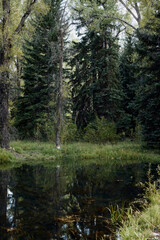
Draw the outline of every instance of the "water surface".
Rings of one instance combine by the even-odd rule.
[[[89,239],[93,240],[104,239],[118,239],[113,232],[113,228],[110,223],[110,210],[111,206],[128,204],[134,200],[142,191],[141,187],[136,185],[137,183],[146,181],[149,168],[149,164],[135,164],[120,166],[110,166],[106,164],[93,164],[85,166],[71,164],[67,165],[60,166],[52,166],[46,167],[42,165],[26,165],[8,170],[0,171],[0,239],[3,240],[56,240]],[[156,169],[156,165],[151,165],[151,173],[153,174]]]

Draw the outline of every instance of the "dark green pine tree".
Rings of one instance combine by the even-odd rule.
[[[56,15],[60,6],[60,1],[51,0],[50,5],[50,9],[47,15],[43,17],[37,17],[36,24],[36,28],[35,33],[31,41],[25,41],[24,45],[24,49],[23,76],[24,84],[23,95],[19,98],[18,102],[16,118],[15,124],[19,131],[21,138],[34,138],[40,135],[42,138],[46,138],[46,131],[45,127],[49,121],[49,119],[53,118],[53,110],[54,106],[50,103],[54,101],[54,94],[56,87],[56,78],[58,70],[57,44],[58,38],[56,24]]]
[[[140,59],[140,63],[142,66],[140,69],[140,74],[139,78],[140,82],[140,86],[137,97],[137,101],[139,105],[139,117],[141,124],[143,137],[148,147],[155,148],[160,148],[160,22],[160,12],[157,11],[156,20],[156,24],[149,23],[143,30],[138,31],[137,36],[138,34],[139,42],[137,48],[139,55]]]
[[[100,34],[93,31],[91,32],[87,32],[79,43],[74,43],[73,50],[75,54],[71,61],[71,66],[73,70],[71,78],[72,89],[73,111],[73,120],[76,121],[78,128],[84,128],[92,121],[97,117],[101,118],[102,116],[111,121],[115,121],[119,115],[120,95],[120,86],[118,80],[118,46],[115,39],[113,38],[109,27],[108,30]]]
[[[133,38],[130,36],[128,37],[127,37],[123,52],[120,58],[120,63],[119,67],[120,75],[120,79],[123,92],[122,108],[122,112],[118,125],[118,129],[120,132],[124,131],[126,136],[130,137],[134,135],[136,128],[138,112],[137,110],[136,101],[137,78],[136,77],[137,69],[135,59],[135,51],[134,42]]]

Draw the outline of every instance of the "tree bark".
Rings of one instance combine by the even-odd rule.
[[[137,2],[135,2],[135,10],[137,14],[137,18],[138,26],[140,27],[141,20],[141,16],[139,8]]]
[[[9,149],[9,138],[8,121],[8,84],[3,83],[3,81],[0,81],[0,147],[3,148]],[[7,76],[4,76],[9,74],[6,72],[1,73],[1,80],[5,78],[7,78]]]
[[[57,126],[56,133],[56,143],[57,149],[60,149],[61,145],[61,136],[62,120],[63,117],[62,112],[62,94],[63,78],[63,43],[64,45],[63,33],[61,29],[60,30],[60,50],[59,55],[60,53],[59,60],[59,83],[58,90],[57,113],[57,124],[56,128]]]
[[[3,14],[2,33],[2,45],[0,55],[0,103],[0,147],[8,149],[9,147],[9,139],[8,120],[8,101],[9,81],[9,75],[8,71],[10,47],[11,47],[10,42],[8,30],[6,26],[9,25],[10,19],[10,0],[3,0],[2,4],[3,8]]]
[[[19,60],[17,56],[16,62],[15,60],[16,71],[17,69],[16,73],[17,71],[16,76],[16,98],[20,97],[21,85],[20,81],[22,70],[22,68]]]
[[[30,14],[32,10],[32,6],[38,1],[36,0],[32,0],[29,5],[26,11],[22,17],[20,22],[18,26],[15,31],[15,33],[20,33],[25,24],[26,19],[27,19]]]

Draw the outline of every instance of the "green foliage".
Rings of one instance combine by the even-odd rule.
[[[113,225],[118,225],[118,223],[121,223],[124,219],[126,215],[126,210],[124,205],[123,204],[120,208],[119,206],[118,203],[117,205],[113,205],[109,206],[108,210],[110,213],[111,217],[111,221]]]
[[[34,137],[36,140],[40,140],[47,141],[45,140],[51,141],[55,141],[55,136],[56,132],[54,123],[52,117],[50,120],[49,118],[43,123],[39,122],[38,126],[37,124],[37,129],[34,135]]]
[[[142,132],[143,138],[145,142],[148,147],[155,148],[159,149],[160,147],[160,92],[160,35],[160,26],[159,22],[152,30],[152,21],[142,30],[137,33],[139,39],[139,43],[137,45],[137,50],[139,54],[139,59],[141,66],[139,70],[140,71],[139,76],[139,80],[140,86],[137,95],[137,103],[139,107],[139,117],[142,128]],[[160,21],[160,13],[157,17]]]
[[[103,116],[101,119],[97,118],[96,119],[94,122],[89,123],[87,127],[85,128],[84,141],[95,143],[101,143],[112,142],[116,142],[119,138],[119,137],[116,132],[116,126],[114,122],[111,122],[107,121]]]
[[[72,97],[73,105],[73,119],[76,123],[78,128],[84,128],[98,116],[99,118],[104,117],[111,121],[115,121],[119,115],[119,109],[121,98],[121,90],[118,78],[118,46],[115,38],[111,34],[112,30],[112,26],[106,25],[101,32],[86,32],[79,43],[75,43],[72,50],[73,54],[70,64],[73,70],[71,76]]]
[[[8,152],[3,149],[0,149],[0,164],[3,164],[8,163],[12,160],[10,159],[14,159],[13,158],[12,154]]]
[[[23,153],[23,151],[21,147],[17,146],[14,148],[14,150],[15,152],[21,154]]]
[[[8,152],[2,151],[0,153],[0,161],[1,165],[3,163],[9,162],[9,157],[7,153]]]
[[[17,107],[16,118],[15,124],[19,131],[21,138],[49,139],[52,137],[49,131],[52,131],[51,122],[53,122],[55,110],[56,86],[58,68],[57,51],[56,47],[57,45],[58,37],[56,21],[57,19],[56,13],[58,12],[60,1],[51,1],[50,9],[47,15],[43,16],[37,16],[37,20],[35,33],[31,41],[25,41],[24,48],[23,77],[24,83],[23,96],[18,99]]]
[[[124,132],[126,137],[133,137],[136,133],[136,128],[138,112],[135,100],[136,96],[137,88],[137,80],[136,75],[137,69],[136,71],[135,54],[134,39],[130,38],[129,36],[126,40],[125,46],[122,54],[120,58],[120,63],[119,67],[120,71],[120,78],[123,94],[121,110],[122,112],[118,122],[118,131],[120,132]]]
[[[75,124],[71,122],[68,122],[64,124],[62,132],[62,138],[61,136],[62,143],[68,143],[77,141],[78,137],[78,133],[76,124]]]
[[[120,233],[119,233],[122,239],[127,240],[134,239],[132,240],[147,239],[156,239],[154,236],[155,231],[158,230],[159,232],[160,220],[160,214],[159,216],[160,208],[160,189],[156,188],[157,183],[149,183],[148,185],[147,183],[146,195],[144,196],[145,200],[143,199],[143,212],[137,211],[135,213],[132,211],[128,211],[127,216],[127,218],[124,222],[123,220],[123,224],[120,228]]]

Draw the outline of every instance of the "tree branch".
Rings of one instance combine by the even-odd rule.
[[[124,20],[121,19],[121,18],[110,16],[106,16],[103,18],[109,18],[114,19],[120,21],[129,26],[135,30],[137,30],[134,26]]]
[[[137,28],[133,26],[133,25],[126,21],[118,17],[110,16],[102,16],[101,18],[98,14],[92,15],[92,18],[88,19],[90,20],[88,21],[81,16],[81,13],[83,13],[83,10],[79,11],[75,8],[72,8],[79,14],[79,18],[83,24],[84,23],[87,27],[94,21],[91,19],[95,18],[99,18],[99,16],[101,21],[104,21],[102,20],[106,18],[110,19],[114,19],[119,21],[131,27],[132,29],[137,30]],[[123,0],[119,0],[121,1]]]
[[[31,0],[31,1],[26,11],[22,17],[18,26],[15,31],[16,34],[20,33],[22,29],[24,26],[26,20],[30,14],[32,9],[32,6],[38,1],[36,0]]]
[[[138,23],[138,19],[128,6],[125,4],[123,0],[119,0],[121,3],[126,9],[133,17]]]
[[[137,18],[138,25],[140,26],[141,16],[137,2],[135,2],[135,10],[137,14],[138,17]]]
[[[119,30],[116,35],[115,37],[117,38],[119,35],[119,34],[125,30],[126,30],[126,27],[122,28],[124,29],[119,29]]]

